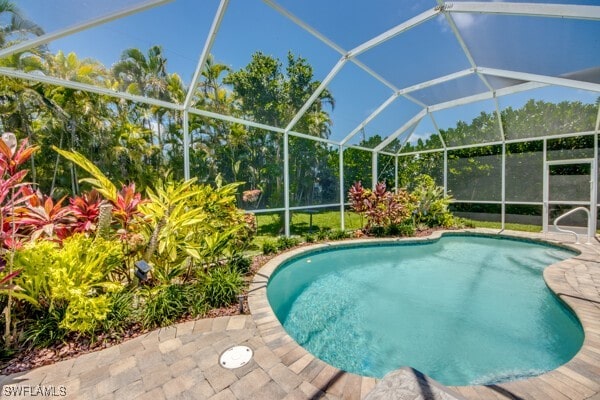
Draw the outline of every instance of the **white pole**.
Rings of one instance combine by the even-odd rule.
[[[344,158],[343,154],[344,152],[344,148],[342,144],[339,147],[339,193],[340,199],[340,218],[341,230],[345,230],[345,195],[344,174]]]
[[[284,134],[284,177],[284,206],[285,210],[284,215],[285,232],[285,236],[290,237],[290,203],[289,192],[290,188],[289,175],[289,136],[287,130]]]
[[[444,194],[445,197],[448,193],[448,157],[447,153],[448,153],[447,149],[444,149],[443,156],[443,176]]]
[[[397,194],[398,190],[398,155],[395,155],[394,159],[395,175],[394,181],[395,183],[395,191]]]
[[[189,181],[190,177],[190,154],[189,156],[190,148],[189,125],[188,116],[188,112],[184,110],[183,113],[183,147],[184,169],[184,179]]]
[[[377,166],[378,160],[378,153],[373,151],[372,156],[372,188],[374,191],[377,183],[378,175],[378,164]]]
[[[549,214],[549,203],[548,205],[549,197],[548,193],[549,179],[549,174],[547,162],[547,140],[543,138],[543,161],[544,165],[543,178],[543,232],[548,234]]]
[[[501,184],[501,230],[503,231],[505,228],[506,196],[506,177],[505,179],[506,171],[506,145],[503,141],[502,145],[502,149]]]

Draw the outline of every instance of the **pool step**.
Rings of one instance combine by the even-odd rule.
[[[405,367],[388,373],[367,396],[364,400],[387,400],[391,399],[398,400],[466,400],[464,397],[452,391],[431,378],[428,377],[417,370],[409,367]]]

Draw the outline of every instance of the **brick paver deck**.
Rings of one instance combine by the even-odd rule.
[[[298,249],[277,257],[263,267],[255,277],[249,299],[251,314],[193,321],[154,331],[113,347],[24,373],[0,377],[0,398],[136,399],[211,399],[215,400],[270,399],[363,399],[377,383],[376,379],[362,377],[341,371],[317,359],[297,344],[285,332],[274,315],[266,299],[265,282],[282,259],[305,249]],[[574,359],[560,368],[535,378],[491,386],[457,387],[451,389],[470,399],[600,399],[600,244],[594,241],[594,245],[575,245],[583,254],[545,269],[544,276],[549,286],[577,313],[586,333],[584,345]],[[233,345],[246,345],[253,349],[254,356],[250,363],[239,369],[227,370],[218,365],[218,356]],[[511,235],[543,238],[543,236],[511,232]],[[39,391],[47,391],[48,396],[42,396]]]

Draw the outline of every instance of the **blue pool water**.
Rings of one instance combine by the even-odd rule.
[[[314,251],[291,260],[278,268],[268,282],[267,295],[274,312],[290,336],[317,357],[343,370],[366,376],[380,377],[402,366],[411,366],[447,385],[488,384],[534,376],[562,365],[574,356],[583,343],[583,331],[576,317],[552,294],[543,281],[542,270],[549,265],[574,256],[573,252],[532,242],[472,236],[444,236],[438,241],[426,243],[365,245]]]

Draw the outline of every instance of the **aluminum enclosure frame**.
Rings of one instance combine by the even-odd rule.
[[[503,96],[552,85],[600,93],[600,84],[578,80],[479,66],[471,53],[454,21],[453,16],[466,13],[574,19],[600,21],[600,6],[592,6],[561,4],[493,2],[448,2],[437,0],[437,5],[411,18],[349,50],[344,49],[273,0],[262,1],[342,56],[315,91],[284,129],[192,107],[194,93],[226,12],[230,0],[220,0],[219,4],[183,104],[177,104],[77,82],[0,67],[0,75],[67,87],[183,112],[184,176],[187,180],[190,176],[189,145],[189,113],[267,130],[284,135],[284,207],[280,209],[255,210],[259,212],[285,211],[285,235],[290,235],[291,211],[316,208],[339,207],[341,214],[341,228],[344,229],[344,149],[355,148],[372,153],[373,184],[377,181],[377,161],[379,153],[395,157],[395,176],[398,177],[398,157],[433,152],[444,152],[444,190],[447,191],[447,154],[449,150],[494,144],[502,145],[502,200],[502,230],[505,224],[505,205],[512,204],[505,199],[506,185],[505,178],[506,144],[520,141],[543,140],[545,145],[547,140],[564,137],[593,135],[595,139],[595,165],[598,165],[598,143],[600,132],[600,105],[594,131],[542,136],[528,139],[506,140],[498,99]],[[398,88],[356,57],[361,54],[413,28],[438,16],[443,16],[448,23],[470,66],[466,69],[403,88]],[[391,95],[363,121],[339,141],[316,137],[300,132],[293,131],[294,126],[328,85],[347,63],[353,63],[392,91]],[[338,147],[340,176],[339,183],[340,203],[291,208],[289,196],[289,135],[325,143]],[[448,147],[440,133],[433,112],[476,102],[483,100],[493,100],[500,131],[499,141],[454,147]],[[400,97],[419,105],[422,109],[408,121],[399,121],[399,128],[389,133],[379,145],[372,149],[348,144],[352,138]],[[149,0],[144,3],[17,44],[0,50],[0,58],[5,57],[102,24],[155,7],[159,7],[176,0]],[[412,92],[472,75],[477,76],[489,90],[482,93],[428,106],[411,96]],[[402,144],[408,143],[416,125],[428,115],[442,143],[442,148],[410,153],[401,153],[402,147],[394,153],[386,152],[384,148],[402,134],[409,131]],[[491,76],[518,80],[526,83],[494,90],[487,80]],[[594,224],[597,218],[598,206],[598,168],[593,171],[594,189],[592,211]]]

